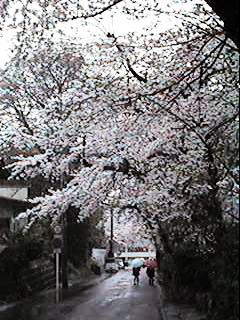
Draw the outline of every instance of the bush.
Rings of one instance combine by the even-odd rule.
[[[41,257],[43,250],[43,240],[37,240],[28,235],[24,236],[20,233],[11,236],[7,247],[0,256],[0,269],[1,279],[0,296],[4,297],[7,296],[12,296],[16,298],[20,297],[25,296],[27,290],[26,285],[21,279],[21,273],[23,269],[27,268],[30,262],[37,259]]]
[[[34,260],[40,258],[42,253],[43,247],[43,240],[37,240],[29,236],[25,236],[18,234],[12,237],[9,241],[8,246],[0,256],[0,270],[2,271],[9,270],[7,271],[13,270],[14,272],[27,266],[29,262]]]
[[[97,275],[101,275],[101,269],[99,265],[98,266],[97,262],[92,260],[90,266],[91,269],[93,273],[95,273]]]
[[[223,319],[234,320],[239,319],[239,230],[238,225],[225,224],[221,239],[217,244],[216,253],[211,262],[212,271],[211,278],[213,306],[212,311],[212,319],[216,320]]]
[[[161,271],[169,294],[176,299],[181,299],[181,302],[188,302],[196,304],[199,309],[203,309],[208,315],[208,320],[237,320],[239,317],[239,261],[238,253],[239,249],[239,233],[238,224],[234,225],[224,221],[222,228],[219,231],[221,235],[215,245],[213,251],[206,250],[202,253],[194,242],[181,242],[177,245],[173,245],[171,253],[165,253],[161,261]]]

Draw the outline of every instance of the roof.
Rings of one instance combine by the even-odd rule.
[[[14,199],[12,198],[8,198],[0,196],[0,205],[3,204],[3,205],[7,205],[13,207],[23,208],[32,207],[33,205],[33,204],[27,201]]]
[[[29,184],[23,181],[9,180],[0,179],[0,187],[19,187],[17,188],[21,187],[24,188],[29,187]]]

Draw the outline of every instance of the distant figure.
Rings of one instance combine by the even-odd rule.
[[[133,268],[134,283],[134,285],[139,285],[139,279],[140,271],[140,267],[138,268]]]
[[[155,273],[155,269],[151,267],[147,267],[146,273],[147,273],[149,280],[149,285],[153,286],[154,284]]]

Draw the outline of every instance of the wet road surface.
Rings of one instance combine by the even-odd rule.
[[[149,286],[144,268],[140,275],[140,282],[139,286],[133,286],[133,278],[131,270],[121,271],[112,277],[105,280],[97,285],[86,290],[71,298],[67,299],[63,302],[57,305],[53,303],[49,302],[42,304],[41,303],[24,305],[13,315],[8,317],[4,316],[4,320],[161,320],[159,309],[160,307],[158,288]]]
[[[133,286],[132,281],[132,276],[131,271],[122,271],[113,277],[105,281],[97,287],[85,293],[85,297],[82,296],[75,308],[67,315],[66,320],[160,320],[159,305],[159,297],[157,288],[148,286],[148,281],[145,275],[145,270],[142,270],[140,284],[139,286]]]

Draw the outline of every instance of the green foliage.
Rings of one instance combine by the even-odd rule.
[[[30,262],[37,259],[41,257],[43,250],[43,240],[36,240],[33,236],[29,235],[24,235],[21,233],[11,234],[11,236],[8,243],[8,247],[4,250],[0,256],[0,297],[3,299],[13,299],[20,298],[26,295],[27,288],[25,283],[23,283],[21,276],[21,272],[26,268],[27,268]]]
[[[208,292],[210,288],[209,273],[209,261],[206,256],[202,256],[198,253],[196,251],[193,244],[189,243],[184,247],[174,249],[171,255],[166,255],[162,261],[161,266],[161,270],[164,274],[164,278],[167,284],[171,295],[177,300],[184,298],[182,294],[184,291],[184,297],[187,302],[194,303],[195,301],[195,294],[198,293],[204,294]]]
[[[239,273],[239,262],[238,253],[239,243],[238,224],[233,224],[224,221],[218,231],[221,235],[220,239],[214,246],[214,250],[207,250],[208,243],[205,250],[199,250],[198,242],[190,241],[180,241],[178,237],[177,245],[171,246],[172,252],[164,254],[161,260],[161,269],[169,294],[175,299],[192,303],[196,304],[198,308],[203,310],[208,313],[209,320],[236,320],[239,316],[239,285],[238,281]]]
[[[1,156],[0,154],[0,179],[8,179],[9,175],[10,175],[9,170],[5,169],[5,165],[6,165],[2,157]]]
[[[0,256],[0,270],[4,272],[5,271],[11,272],[15,273],[17,269],[18,270],[28,266],[29,262],[34,260],[40,258],[43,248],[43,239],[37,239],[29,235],[25,235],[18,233],[11,236],[9,241],[8,246]]]
[[[101,269],[97,263],[96,261],[92,260],[91,263],[90,267],[93,273],[95,273],[97,275],[101,275]]]
[[[85,221],[80,223],[76,220],[78,220],[78,210],[72,208],[67,212],[68,222],[68,228],[67,232],[68,236],[67,235],[68,241],[68,257],[70,262],[76,267],[82,267],[86,265],[91,255],[92,249],[94,247],[101,247],[102,243],[105,239],[103,230],[99,230],[96,226],[101,218],[101,212],[95,214],[91,217],[84,220]]]
[[[222,231],[222,236],[216,247],[216,253],[211,262],[212,272],[211,276],[212,296],[213,301],[212,312],[214,320],[224,319],[233,320],[239,319],[239,225],[235,224],[233,225],[226,223]]]

